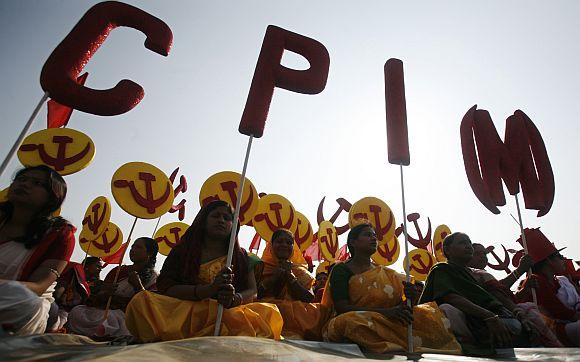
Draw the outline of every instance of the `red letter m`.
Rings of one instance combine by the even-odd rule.
[[[475,194],[485,207],[496,214],[500,213],[498,206],[502,206],[506,203],[501,180],[503,179],[510,194],[515,196],[519,191],[519,184],[521,184],[526,208],[539,210],[538,216],[542,216],[548,213],[553,203],[555,189],[553,173],[545,145],[539,131],[529,117],[520,110],[516,110],[514,114],[507,118],[505,136],[505,145],[500,138],[487,111],[478,109],[476,104],[467,112],[462,121],[460,129],[462,150],[465,167],[469,183]]]

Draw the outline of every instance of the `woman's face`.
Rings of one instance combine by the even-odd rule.
[[[145,244],[145,241],[141,239],[137,239],[132,246],[130,250],[130,259],[133,263],[146,262],[148,261],[149,257]]]
[[[287,233],[280,233],[276,239],[272,240],[272,246],[273,252],[276,257],[281,260],[288,260],[292,257],[294,242],[292,236]]]
[[[488,263],[487,252],[484,246],[479,244],[474,244],[472,245],[473,251],[473,256],[468,266],[478,269],[485,269]]]
[[[455,241],[446,249],[446,255],[448,259],[462,265],[467,265],[473,257],[474,253],[474,249],[471,242],[470,238],[466,235],[459,235]]]
[[[354,240],[352,244],[355,250],[355,254],[366,254],[370,255],[374,254],[377,250],[378,245],[376,231],[371,227],[368,226],[363,228],[363,229],[358,236],[358,238]]]
[[[38,170],[30,170],[22,173],[15,178],[10,186],[8,193],[8,200],[15,204],[25,205],[38,211],[39,211],[45,208],[50,199],[48,173]]]
[[[232,228],[233,224],[233,217],[229,208],[224,206],[220,206],[210,212],[208,215],[206,223],[206,235],[213,239],[218,239],[222,240],[227,238],[231,233]]]
[[[561,254],[557,253],[549,257],[549,262],[551,267],[555,274],[560,274],[565,272],[566,270],[566,264],[564,258]]]

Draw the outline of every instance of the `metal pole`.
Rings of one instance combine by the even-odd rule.
[[[407,261],[405,269],[406,278],[406,282],[409,283],[410,281],[410,260],[408,259],[409,251],[408,244],[408,240],[406,212],[406,208],[404,186],[403,169],[403,165],[401,162],[400,166],[400,170],[401,188],[402,196],[403,218],[403,222],[405,241],[405,257]],[[408,344],[408,352],[412,353],[414,349],[413,346],[412,323],[410,323],[407,328]],[[407,305],[412,309],[412,304],[411,300],[407,296]]]
[[[515,198],[518,215],[519,223],[521,234],[522,242],[524,249],[525,254],[528,254],[528,250],[527,243],[524,231],[521,213],[519,202],[518,194],[516,193],[514,196]],[[531,288],[534,305],[535,303],[537,306],[537,297],[536,292],[534,288]],[[528,277],[531,273],[531,269],[529,269],[526,273]]]

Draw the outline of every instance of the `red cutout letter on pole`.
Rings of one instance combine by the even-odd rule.
[[[402,60],[391,58],[386,62],[384,67],[385,83],[386,116],[387,128],[388,158],[389,163],[400,165],[410,165],[410,159],[408,137],[406,105],[403,66]]]
[[[265,35],[239,128],[239,132],[248,135],[252,135],[257,138],[262,137],[275,86],[281,88],[298,93],[309,94],[316,94],[321,92],[325,87],[328,75],[330,60],[328,52],[322,44],[315,40],[283,29],[269,24]],[[301,55],[309,61],[311,67],[306,70],[296,70],[285,67],[280,64],[284,50],[288,50]]]
[[[144,90],[139,84],[125,79],[120,81],[115,87],[105,90],[97,90],[81,86],[75,81],[92,56],[102,44],[113,29],[119,26],[126,26],[142,31],[147,37],[145,47],[159,54],[167,56],[171,47],[173,35],[168,25],[161,20],[135,7],[119,2],[110,1],[97,4],[89,9],[65,38],[55,49],[46,61],[42,70],[40,82],[43,89],[48,92],[50,97],[59,103],[84,112],[104,116],[118,115],[129,111],[139,103],[144,95]]]
[[[501,181],[503,179],[510,194],[515,196],[519,191],[519,183],[521,183],[526,208],[539,210],[538,216],[542,216],[548,213],[553,203],[555,189],[553,173],[545,145],[540,133],[534,124],[524,112],[518,110],[506,120],[505,145],[499,137],[488,112],[484,110],[477,110],[476,104],[467,112],[462,121],[460,131],[463,156],[466,171],[469,182],[475,194],[485,207],[494,213],[499,214],[498,207],[506,204]],[[475,148],[477,142],[477,154]]]

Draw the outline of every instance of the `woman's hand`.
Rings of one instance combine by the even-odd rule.
[[[512,344],[512,335],[500,318],[498,316],[485,320],[485,322],[494,341],[495,341],[497,346],[502,347],[510,347]]]
[[[403,303],[395,307],[385,309],[381,314],[387,318],[392,318],[405,325],[412,323],[413,319],[412,312],[411,308],[405,303]]]
[[[524,254],[520,260],[520,263],[516,270],[517,270],[518,274],[518,275],[522,275],[528,271],[532,266],[534,262],[530,255],[526,254]]]
[[[404,281],[403,280],[404,294],[411,302],[411,304],[415,305],[420,295],[419,288],[414,284]]]
[[[224,267],[219,273],[218,273],[211,284],[213,292],[214,295],[218,293],[224,286],[233,284],[233,273],[231,268]]]
[[[218,291],[217,296],[217,301],[221,304],[226,308],[229,308],[234,306],[235,296],[235,289],[233,285],[231,284],[226,284],[222,286],[222,288]]]

